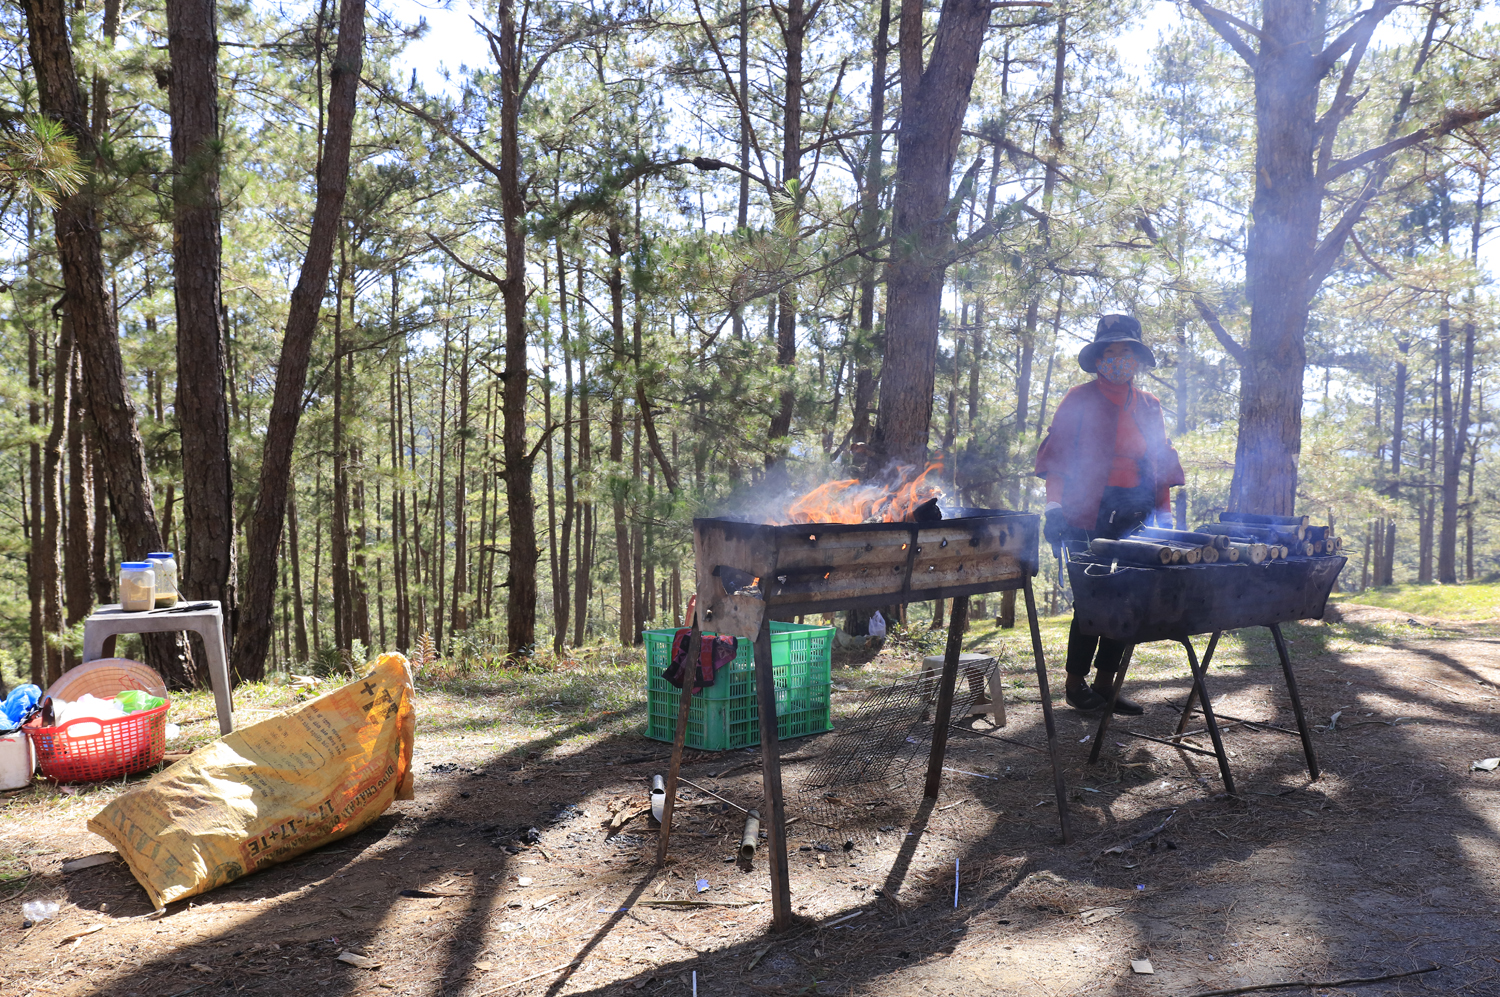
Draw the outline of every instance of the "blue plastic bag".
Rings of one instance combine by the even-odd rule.
[[[36,705],[42,697],[42,690],[34,684],[25,684],[12,689],[0,709],[10,726],[17,725]]]

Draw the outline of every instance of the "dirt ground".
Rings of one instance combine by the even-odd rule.
[[[366,831],[153,916],[144,894],[120,862],[63,874],[61,862],[106,849],[83,825],[120,787],[95,788],[68,797],[45,785],[1,799],[0,995],[187,997],[234,993],[356,995],[692,994],[776,994],[1046,994],[1186,995],[1281,981],[1362,979],[1439,966],[1437,972],[1315,989],[1321,994],[1500,994],[1500,772],[1470,771],[1471,762],[1500,754],[1500,625],[1414,620],[1388,610],[1351,607],[1342,620],[1286,628],[1323,775],[1310,783],[1297,737],[1238,726],[1225,733],[1240,797],[1224,797],[1215,760],[1111,731],[1098,766],[1086,764],[1095,721],[1057,709],[1075,839],[1062,846],[1046,754],[987,736],[983,719],[952,738],[939,800],[922,803],[920,758],[900,780],[808,806],[798,783],[831,735],[784,743],[789,802],[794,929],[772,935],[766,855],[745,872],[729,859],[741,835],[738,813],[686,789],[667,869],[653,870],[657,830],[642,816],[609,837],[610,809],[643,804],[650,773],[664,770],[666,748],[639,735],[642,708],[573,710],[449,689],[420,694],[415,801],[399,803]],[[1230,716],[1295,727],[1281,672],[1265,631],[1226,636],[1210,677],[1217,710]],[[1127,687],[1149,710],[1118,726],[1160,736],[1171,732],[1189,682],[1180,646],[1142,647]],[[1045,743],[1025,633],[984,628],[967,642],[1002,657],[1009,721],[1001,735],[1034,747]],[[686,778],[752,806],[761,793],[754,753],[689,753]],[[912,654],[889,651],[871,661],[835,663],[835,707],[842,716],[912,663]],[[22,902],[56,900],[57,916],[23,929]],[[1058,690],[1063,629],[1050,623],[1046,638]],[[344,951],[367,955],[374,969],[335,960]],[[717,906],[647,906],[648,902],[689,899]],[[1152,976],[1131,970],[1149,958]]]

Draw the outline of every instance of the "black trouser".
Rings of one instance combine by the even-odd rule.
[[[1088,540],[1096,538],[1116,539],[1130,533],[1154,512],[1154,489],[1149,486],[1132,488],[1106,487],[1094,531],[1072,528],[1064,530],[1064,540],[1086,545]],[[1097,668],[1100,685],[1111,683],[1124,655],[1126,645],[1113,639],[1083,635],[1075,618],[1070,627],[1066,671],[1071,676],[1087,678],[1091,665]]]
[[[1091,664],[1097,667],[1101,685],[1113,681],[1113,676],[1118,669],[1126,648],[1126,644],[1107,638],[1082,635],[1076,617],[1070,626],[1066,667],[1067,674],[1087,679]]]

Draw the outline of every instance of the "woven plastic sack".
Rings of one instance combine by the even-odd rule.
[[[114,801],[90,821],[88,827],[114,844],[156,907],[217,888],[240,877],[363,829],[398,799],[412,800],[412,755],[415,721],[411,673],[406,659],[398,654],[382,655],[368,675],[284,713],[221,737]]]

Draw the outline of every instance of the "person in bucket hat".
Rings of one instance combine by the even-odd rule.
[[[1047,499],[1044,534],[1057,554],[1064,544],[1085,545],[1094,538],[1118,539],[1153,519],[1171,527],[1170,487],[1185,484],[1184,471],[1167,435],[1159,399],[1135,387],[1133,378],[1143,367],[1156,367],[1155,355],[1143,340],[1140,322],[1125,314],[1106,314],[1099,319],[1094,339],[1078,353],[1079,366],[1096,378],[1071,389],[1058,406],[1036,460],[1035,473],[1046,480]],[[1105,708],[1126,646],[1116,641],[1081,634],[1076,619],[1070,631],[1066,670],[1066,700],[1075,709],[1096,712]],[[1122,695],[1116,700],[1115,713],[1139,715],[1144,708]],[[1091,686],[1087,681],[1091,664],[1098,674]]]

